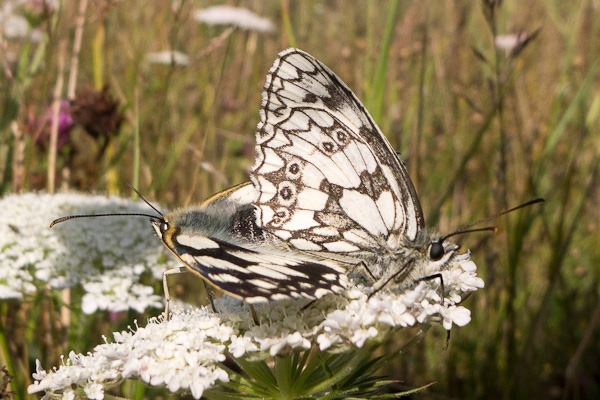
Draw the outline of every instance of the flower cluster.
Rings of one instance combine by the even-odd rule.
[[[328,295],[316,301],[294,300],[264,303],[253,307],[225,295],[214,302],[215,309],[178,306],[169,319],[153,318],[145,326],[114,334],[113,342],[106,341],[87,355],[71,353],[63,365],[46,373],[39,363],[29,393],[45,392],[45,398],[103,398],[105,390],[120,384],[124,379],[139,379],[153,386],[163,386],[174,392],[184,391],[199,399],[210,387],[227,383],[230,378],[222,364],[228,355],[235,360],[261,360],[318,347],[321,351],[340,352],[364,347],[368,343],[381,343],[395,330],[421,323],[439,322],[448,330],[454,325],[462,326],[470,322],[470,311],[459,304],[466,295],[483,287],[483,282],[476,274],[476,267],[467,253],[455,257],[452,265],[441,273],[441,278],[421,282],[409,291],[388,287],[374,294],[370,287],[359,284],[338,295]],[[150,230],[146,219],[135,217],[111,217],[76,219],[49,228],[49,221],[61,216],[76,214],[134,213],[147,212],[147,206],[123,199],[75,194],[50,195],[29,193],[0,198],[0,206],[4,211],[0,225],[0,298],[22,298],[41,285],[63,288],[79,284],[83,289],[82,310],[89,314],[99,309],[115,311],[131,308],[141,311],[150,306],[161,306],[161,297],[154,294],[151,287],[140,284],[140,276],[146,273],[159,280],[164,270],[175,265],[166,265],[161,246]]]
[[[29,193],[10,195],[0,199],[0,207],[3,211],[0,220],[0,299],[20,299],[36,291],[37,287],[45,285],[58,289],[81,285],[84,290],[82,308],[87,314],[97,310],[122,311],[131,308],[141,312],[148,307],[162,307],[162,296],[154,294],[151,287],[140,283],[141,276],[148,275],[153,279],[160,279],[164,270],[174,266],[175,262],[167,263],[163,247],[152,232],[147,219],[136,217],[111,217],[76,219],[57,225],[51,229],[49,225],[52,220],[65,215],[76,214],[93,214],[123,212],[147,212],[147,206],[128,200],[70,193],[52,195]]]
[[[219,5],[193,11],[193,17],[197,22],[201,22],[210,25],[229,25],[237,27],[241,29],[267,33],[273,32],[275,27],[272,21],[266,18],[260,16],[245,8],[241,8],[224,5]]]
[[[216,304],[219,314],[224,321],[235,321],[237,334],[232,339],[228,350],[237,358],[247,355],[253,358],[262,358],[279,354],[283,351],[307,349],[317,343],[320,350],[343,351],[355,347],[360,348],[370,339],[382,340],[395,329],[428,322],[441,322],[446,330],[450,330],[452,325],[463,326],[470,322],[470,311],[459,304],[466,295],[484,286],[483,280],[476,275],[476,267],[467,253],[457,257],[454,266],[442,272],[445,293],[441,293],[440,280],[423,281],[411,290],[395,291],[383,290],[369,297],[370,288],[358,286],[347,290],[343,295],[325,297],[306,306],[306,302],[292,300],[254,305],[259,324],[252,319],[247,305],[225,297]]]
[[[421,282],[413,289],[399,293],[388,290],[368,296],[369,288],[356,287],[338,295],[329,295],[313,302],[295,300],[265,303],[254,307],[253,313],[249,305],[226,296],[215,301],[216,313],[208,309],[176,308],[169,320],[151,319],[145,328],[115,334],[115,343],[98,345],[89,355],[69,355],[69,362],[51,372],[45,372],[39,364],[34,384],[29,387],[29,393],[46,391],[46,398],[58,397],[76,390],[83,391],[89,398],[103,398],[103,390],[127,378],[136,378],[155,386],[165,386],[173,392],[184,390],[191,393],[194,398],[200,398],[205,390],[229,379],[221,364],[227,353],[235,359],[260,360],[317,346],[322,350],[338,352],[362,347],[369,341],[381,342],[395,329],[430,322],[441,322],[447,330],[453,325],[463,326],[470,321],[470,311],[458,304],[469,293],[483,287],[483,281],[477,277],[475,264],[465,254],[458,257],[451,268],[442,272],[445,293],[441,293],[440,283],[435,280]]]
[[[149,63],[154,64],[170,65],[181,66],[185,66],[189,65],[190,61],[189,56],[184,53],[177,51],[161,51],[157,52],[153,52],[146,54],[146,59]]]
[[[26,0],[5,0],[0,7],[0,32],[6,37],[10,39],[23,38],[29,38],[35,42],[40,42],[44,36],[43,32],[35,27],[41,18],[54,12],[58,7],[58,2],[55,0],[40,0],[36,1]]]
[[[26,132],[33,137],[36,144],[40,149],[45,150],[50,142],[51,130],[54,117],[54,112],[51,104],[46,110],[42,117],[36,118],[31,114],[26,127]],[[67,100],[61,100],[58,114],[57,129],[58,127],[57,144],[57,149],[60,150],[71,142],[71,132],[74,126],[74,122],[70,110],[70,102]]]
[[[228,375],[218,364],[225,360],[225,341],[231,336],[231,328],[221,323],[220,319],[202,308],[188,311],[178,310],[168,322],[158,318],[152,318],[146,326],[114,334],[114,342],[98,345],[91,354],[86,355],[70,353],[67,361],[57,369],[51,372],[44,371],[39,363],[33,376],[36,382],[28,388],[29,393],[47,392],[45,398],[83,398],[100,399],[104,397],[104,389],[119,383],[122,379],[135,378],[156,386],[164,385],[173,392],[183,389],[189,390],[195,398],[200,398],[205,390],[220,381],[228,382]]]

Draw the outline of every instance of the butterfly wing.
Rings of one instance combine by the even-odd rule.
[[[256,197],[255,188],[249,184],[243,184],[215,195],[197,208],[184,209],[165,216],[164,220],[154,222],[154,228],[166,247],[191,271],[197,274],[219,289],[250,303],[299,297],[319,298],[325,294],[342,290],[347,284],[345,269],[330,261],[324,261],[310,255],[287,249],[280,240],[262,231],[256,224],[255,208],[250,204]]]
[[[328,293],[341,291],[346,285],[345,271],[331,264],[298,254],[278,254],[271,251],[266,252],[208,238],[200,235],[181,237],[175,235],[171,249],[184,264],[193,272],[201,276],[214,286],[249,303],[254,303],[291,298],[319,298]]]
[[[257,129],[257,159],[251,173],[251,179],[260,195],[257,200],[258,220],[262,228],[301,250],[351,254],[359,252],[376,252],[385,246],[395,249],[405,237],[413,241],[423,229],[424,223],[420,204],[406,168],[362,104],[347,86],[329,69],[309,54],[296,49],[288,49],[280,54],[271,69],[264,87],[260,122]]]

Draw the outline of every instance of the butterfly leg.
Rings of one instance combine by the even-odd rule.
[[[390,282],[394,279],[396,275],[393,275],[383,281],[377,281],[373,286],[373,291],[368,295],[367,300],[371,299],[371,297],[377,293],[383,288]]]
[[[352,272],[356,272],[359,270],[364,270],[369,275],[373,282],[376,282],[377,280],[372,272],[369,268],[365,261],[360,261],[359,263],[355,264],[353,268],[352,267]]]
[[[259,323],[259,319],[256,310],[252,304],[249,304],[250,312],[251,310],[251,315],[256,326],[257,325],[258,327]]]
[[[307,304],[303,306],[300,310],[303,312],[306,310],[318,300],[314,299],[312,300],[310,300]]]
[[[214,298],[212,288],[203,278],[203,282],[206,294],[210,303],[212,311],[216,314],[217,313],[218,313],[214,302]]]
[[[373,284],[373,291],[368,295],[368,299],[369,299],[392,281],[397,279],[401,282],[404,275],[404,278],[410,270],[410,266],[414,263],[414,260],[410,260],[404,264],[398,271],[398,272],[384,279],[380,279]]]
[[[439,279],[440,281],[442,304],[444,304],[445,296],[445,289],[443,277],[441,273],[437,273],[421,278],[416,282],[429,281]]]
[[[434,280],[436,279],[440,279],[441,290],[443,294],[444,293],[445,293],[444,283],[442,274],[440,273],[437,273],[430,275],[419,279],[417,282]]]
[[[188,271],[186,267],[178,267],[172,268],[167,270],[163,272],[163,288],[165,299],[165,304],[164,317],[167,321],[169,317],[169,305],[171,297],[169,293],[167,278],[168,275],[183,273]]]
[[[436,273],[422,278],[417,281],[418,282],[427,281],[436,279],[440,279],[441,296],[442,300],[442,304],[444,304],[445,297],[445,293],[444,282],[443,277],[441,273]],[[451,337],[451,331],[447,329],[447,332],[445,344],[443,349],[446,350],[448,349]]]

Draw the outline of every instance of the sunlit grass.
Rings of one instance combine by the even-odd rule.
[[[98,158],[101,144],[76,126],[70,146],[57,153],[56,188],[128,194],[130,182],[154,201],[171,208],[196,203],[219,190],[248,179],[247,171],[253,161],[253,146],[263,79],[277,53],[292,44],[311,53],[335,71],[358,94],[406,162],[418,190],[428,224],[447,232],[539,195],[547,202],[493,222],[501,230],[498,236],[472,235],[460,239],[479,266],[487,287],[467,300],[474,321],[466,327],[454,330],[446,352],[444,330],[432,328],[423,341],[405,351],[396,364],[390,361],[388,374],[414,388],[436,381],[427,391],[451,397],[524,398],[587,398],[600,395],[597,360],[593,355],[600,353],[598,283],[600,276],[598,170],[600,162],[599,112],[600,10],[594,2],[505,2],[487,18],[481,2],[340,2],[283,0],[240,4],[275,22],[278,30],[272,34],[199,24],[190,17],[191,10],[209,2],[89,2],[86,15],[76,81],[78,88],[108,86],[125,119],[103,156]],[[67,41],[66,75],[68,74],[79,2],[63,2],[58,10],[40,18],[38,29],[47,35],[42,43],[0,36],[0,188],[2,192],[43,190],[47,187],[48,149],[35,145],[31,120],[49,108],[57,78],[60,42]],[[58,355],[91,349],[103,334],[122,329],[136,317],[133,312],[113,322],[108,314],[85,316],[77,312],[76,291],[70,300],[56,292],[41,292],[29,300],[1,303],[2,345],[0,364],[7,365],[14,378],[10,388],[21,395],[31,379],[31,361],[40,358],[45,366],[56,365]],[[494,47],[494,35],[532,33],[540,31],[515,57]],[[189,65],[148,63],[147,53],[174,50],[189,55]],[[49,318],[59,318],[63,305],[75,308],[69,324],[52,327]],[[64,341],[47,341],[39,328],[64,330],[70,339]],[[129,397],[144,390],[132,383],[123,393]]]

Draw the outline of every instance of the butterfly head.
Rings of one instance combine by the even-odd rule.
[[[423,238],[417,246],[418,252],[415,261],[416,265],[414,269],[419,276],[414,277],[413,281],[439,272],[449,266],[460,247],[447,239],[447,237],[437,234],[428,235],[424,232]]]
[[[189,235],[185,233],[190,231],[180,217],[181,213],[176,211],[168,214],[160,218],[151,219],[151,224],[156,234],[168,250],[170,250],[178,259],[182,254],[188,252],[181,246],[186,244],[186,238],[190,238],[194,235]]]
[[[481,223],[524,207],[544,201],[543,199],[537,198],[482,220],[464,226],[451,233],[444,236],[437,234],[430,234],[425,230],[421,230],[414,241],[407,240],[403,245],[402,249],[408,249],[409,253],[402,251],[395,256],[402,261],[394,270],[394,280],[403,286],[409,286],[424,279],[439,275],[440,272],[449,268],[454,260],[460,246],[455,244],[448,240],[450,237],[468,233],[490,231],[496,233],[498,230],[496,226],[472,227]]]
[[[172,228],[169,222],[166,217],[163,217],[159,218],[151,218],[150,220],[153,228],[158,237],[162,240],[164,240],[165,234],[171,230]]]
[[[442,271],[448,269],[452,263],[459,247],[442,236],[436,233],[430,233],[425,229],[420,231],[415,239],[411,240],[405,237],[395,248],[393,252],[380,256],[374,260],[367,261],[369,269],[378,281],[373,285],[376,291],[394,281],[393,286],[403,289],[411,287],[420,281],[429,277],[437,275]]]
[[[214,221],[207,220],[206,214],[199,210],[192,207],[192,208],[177,210],[164,215],[164,216],[151,219],[152,226],[156,234],[169,249],[177,253],[177,249],[181,241],[185,241],[185,238],[204,234],[209,227],[214,225]]]
[[[435,261],[441,260],[445,255],[446,253],[446,249],[444,248],[444,244],[442,238],[437,238],[437,239],[433,241],[430,243],[428,251],[430,260]]]

